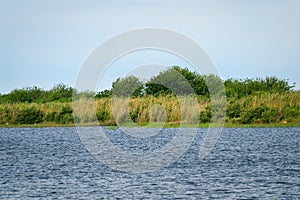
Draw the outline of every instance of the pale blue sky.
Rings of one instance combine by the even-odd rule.
[[[143,27],[155,27],[171,29],[186,35],[203,47],[216,65],[222,78],[264,77],[270,75],[296,82],[298,90],[300,86],[300,0],[282,0],[232,1],[214,0],[204,1],[140,0],[74,1],[46,0],[0,0],[0,57],[1,77],[0,93],[6,93],[15,88],[19,88],[35,85],[47,89],[51,88],[54,84],[63,83],[74,87],[76,78],[81,66],[90,53],[100,44],[111,37],[122,32]],[[175,59],[171,56],[150,52],[142,56],[139,54],[127,57],[115,63],[110,70],[111,74],[102,80],[99,88],[109,87],[111,81],[127,72],[131,66],[146,64],[155,58],[153,62],[168,65],[186,65],[179,59]]]

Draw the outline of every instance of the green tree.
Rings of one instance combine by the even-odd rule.
[[[152,95],[169,94],[173,93],[177,95],[185,95],[194,93],[191,84],[190,84],[188,79],[192,80],[195,78],[193,74],[186,69],[180,69],[179,67],[175,66],[159,73],[158,75],[151,78],[149,82],[146,83],[146,88],[145,90],[146,94]],[[189,78],[185,78],[186,75]]]
[[[106,90],[108,89],[101,91],[96,94],[95,97],[96,98],[100,98],[111,97],[112,93],[112,91],[110,90]]]
[[[135,97],[142,96],[143,94],[144,86],[142,81],[138,78],[134,76],[129,76],[122,78],[118,78],[117,80],[113,82],[112,87],[112,94],[115,96],[129,97],[130,96]]]
[[[195,94],[205,96],[209,96],[209,89],[211,90],[210,92],[218,93],[218,91],[222,91],[223,87],[223,82],[220,77],[212,74],[205,75],[201,75],[195,72],[190,71],[188,68],[181,68],[178,66],[174,66],[161,72],[156,76],[152,77],[149,82],[146,83],[146,94],[153,95],[165,94],[169,94],[173,92],[176,94],[182,95]]]
[[[31,103],[33,101],[33,97],[30,94],[27,89],[16,89],[14,90],[10,93],[8,98],[9,102],[13,103],[18,102],[27,102]]]
[[[36,102],[43,102],[43,100],[45,96],[45,91],[38,87],[34,86],[32,87],[28,87],[21,89],[16,89],[11,92],[7,95],[6,96],[7,101],[12,103],[19,102],[29,102],[27,103]]]
[[[208,88],[206,83],[205,76],[202,76],[194,71],[195,72],[191,72],[188,68],[181,68],[178,66],[173,66],[172,69],[174,69],[179,73],[186,79],[193,89],[194,90],[193,92],[198,95],[208,95]]]
[[[71,101],[73,96],[74,90],[75,92],[74,88],[66,86],[67,85],[61,84],[59,84],[55,86],[50,90],[48,91],[48,95],[49,101],[58,101],[62,102],[67,101]]]
[[[286,92],[291,92],[295,85],[291,85],[290,86],[287,80],[281,80],[276,77],[272,77],[272,76],[268,77],[268,75],[265,79],[261,78],[249,79],[249,78],[242,80],[243,79],[236,80],[238,79],[228,79],[224,81],[224,84],[226,89],[226,93],[227,97],[234,98],[241,98],[241,97],[253,94],[257,92],[279,93]]]

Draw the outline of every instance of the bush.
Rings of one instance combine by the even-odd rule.
[[[96,112],[97,119],[102,122],[104,122],[110,119],[110,113],[108,111],[102,110],[100,110]]]
[[[13,112],[12,109],[7,107],[1,106],[0,109],[0,124],[2,124],[11,123],[12,121],[13,116],[12,115]]]
[[[143,90],[144,86],[142,81],[138,78],[134,76],[129,76],[122,78],[118,78],[117,80],[112,83],[112,89],[111,93],[115,96],[122,97],[131,97],[129,96],[135,97],[142,96],[143,94]],[[109,92],[106,93],[110,94]]]
[[[231,102],[227,107],[227,115],[230,119],[235,118],[239,118],[241,114],[241,105],[239,103],[235,103]]]
[[[69,106],[64,106],[59,114],[59,115],[58,119],[59,118],[57,123],[61,123],[64,124],[69,123],[73,123],[74,121],[73,114],[72,116],[73,111],[71,107]]]
[[[64,124],[73,123],[74,122],[74,118],[72,114],[67,114],[60,116],[59,123]]]
[[[300,117],[300,108],[298,107],[291,107],[289,106],[285,108],[283,112],[283,118],[288,121],[295,121],[295,119],[299,119]]]
[[[260,106],[252,108],[248,108],[250,109],[244,111],[241,115],[240,122],[244,124],[257,123],[267,123],[278,122],[283,119],[281,118],[277,109],[268,107],[264,105],[260,105]]]
[[[250,79],[241,80],[243,79],[236,80],[238,79],[228,79],[224,81],[224,83],[226,90],[226,96],[230,98],[239,98],[259,92],[278,93],[291,92],[295,85],[289,85],[288,81],[286,80],[281,80],[276,77],[265,77],[264,79],[260,78]]]
[[[112,95],[112,91],[111,90],[107,90],[106,88],[106,90],[98,92],[95,96],[95,98],[102,98],[111,97]]]
[[[44,121],[49,122],[56,122],[60,120],[58,120],[59,118],[59,114],[58,113],[54,111],[54,112],[47,113],[44,118]]]
[[[71,107],[69,106],[63,106],[61,111],[59,112],[55,111],[47,113],[44,118],[44,121],[47,122],[52,122],[56,123],[61,124],[73,123],[74,122],[74,118],[72,114],[73,111]]]
[[[201,110],[199,119],[201,123],[206,123],[210,122],[211,118],[211,107],[209,106],[207,106],[204,111],[202,111]]]
[[[282,119],[279,114],[277,109],[271,108],[269,108],[265,110],[262,114],[261,119],[263,123],[272,123],[281,121]]]
[[[44,115],[42,111],[34,107],[29,107],[31,108],[26,108],[18,113],[16,117],[15,123],[20,124],[32,124],[41,123],[43,121],[43,117]]]

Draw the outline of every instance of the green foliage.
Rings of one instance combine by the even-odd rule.
[[[12,123],[13,119],[13,109],[9,108],[11,107],[6,107],[2,106],[0,108],[0,124]]]
[[[109,120],[110,118],[110,113],[108,111],[104,110],[98,110],[96,113],[97,118],[100,122],[104,122]]]
[[[144,85],[143,87],[143,82],[136,77],[134,76],[128,76],[124,78],[119,78],[115,81],[112,84],[112,93],[114,96],[123,97],[131,97],[129,96],[136,97],[141,96],[143,95],[143,91]]]
[[[207,106],[204,111],[201,111],[200,114],[199,119],[201,123],[209,123],[211,120],[211,106]]]
[[[264,92],[262,93],[249,95],[244,97],[234,99],[230,99],[227,104],[227,119],[229,122],[236,123],[248,124],[259,123],[277,123],[300,122],[300,111],[299,107],[300,103],[300,93],[298,92],[272,93]]]
[[[226,95],[222,93],[225,90],[224,85],[222,80],[219,76],[212,74],[206,74],[208,75],[203,75],[202,78],[204,79],[205,83],[208,86],[205,86],[205,92],[202,88],[203,92],[203,93],[197,95],[207,95],[205,96],[214,95]]]
[[[257,92],[281,93],[287,92],[291,92],[293,87],[295,87],[295,85],[290,86],[287,80],[281,80],[275,77],[267,77],[264,79],[261,78],[240,80],[234,79],[228,79],[224,81],[224,83],[226,90],[226,96],[230,98],[241,98],[241,97],[253,94]]]
[[[129,114],[133,122],[137,122],[138,118],[138,112],[136,109],[135,111],[131,111]]]
[[[62,107],[61,111],[57,112],[58,111],[52,111],[46,114],[43,120],[43,121],[53,123],[64,124],[73,123],[74,121],[74,119],[72,113],[73,111],[71,107],[67,105]]]
[[[236,99],[230,99],[227,103],[227,122],[232,123],[250,124],[259,123],[300,123],[300,92],[294,92],[290,93],[271,94],[265,93],[252,95]],[[73,118],[71,103],[54,102],[45,104],[29,103],[0,104],[0,124],[5,125],[6,123],[11,124],[66,124],[73,123],[76,118],[78,123],[78,116]],[[123,107],[117,108],[118,116],[118,120],[126,122],[130,119],[137,123],[149,123],[150,111],[155,105],[160,105],[165,109],[167,122],[177,122],[181,120],[181,111],[177,101],[177,97],[173,95],[164,95],[156,97],[147,95],[140,97],[130,98],[129,103],[129,107]],[[196,110],[205,107],[199,113],[199,119],[201,123],[210,123],[212,118],[212,110],[213,108],[215,115],[218,119],[218,113],[224,111],[219,109],[217,101],[212,108],[212,103],[209,99],[199,97],[199,101],[200,105],[192,105],[191,110]],[[96,113],[97,119],[105,124],[114,123],[111,108],[111,97],[96,99]],[[91,122],[95,113],[87,113],[84,120],[79,123]],[[156,118],[159,114],[158,109],[153,109]],[[82,110],[83,112],[87,109],[83,106]],[[124,115],[129,112],[129,117]]]
[[[146,94],[158,96],[158,95],[162,94],[166,95],[167,94],[171,94],[172,92],[177,95],[193,94],[191,93],[194,92],[190,89],[189,91],[189,86],[190,86],[188,82],[180,72],[178,72],[177,67],[173,67],[161,72],[156,76],[152,77],[148,83],[146,83]]]
[[[149,114],[149,110],[153,104],[160,104],[166,111],[167,122],[176,122],[180,121],[181,114],[176,95],[189,95],[195,93],[200,103],[206,109],[199,111],[199,116],[201,123],[210,123],[212,116],[212,110],[216,113],[217,117],[226,111],[220,109],[216,103],[212,104],[210,97],[210,93],[218,94],[223,88],[223,82],[226,90],[227,102],[227,122],[232,123],[252,124],[255,123],[300,123],[300,91],[293,91],[294,85],[289,85],[287,80],[281,80],[275,77],[271,77],[239,80],[235,79],[228,79],[223,81],[217,76],[210,74],[204,75],[200,75],[185,68],[181,68],[177,66],[173,66],[153,77],[145,85],[139,78],[132,76],[128,76],[124,78],[118,78],[112,85],[112,90],[104,90],[96,94],[90,91],[78,92],[73,88],[62,84],[57,85],[47,91],[37,87],[29,87],[21,89],[15,89],[8,94],[0,95],[0,124],[28,124],[45,123],[68,124],[80,119],[79,116],[73,117],[71,105],[71,101],[73,97],[75,102],[80,100],[81,97],[90,98],[96,97],[97,106],[96,114],[98,121],[106,123],[109,122],[113,123],[114,118],[111,112],[111,102],[112,94],[116,97],[131,97],[129,101],[129,109],[125,108],[118,109],[118,120],[126,122],[130,120],[139,123],[148,123],[150,119]],[[81,123],[94,121],[94,113],[87,113]],[[199,110],[199,105],[193,106],[191,110]],[[83,114],[87,109],[84,105],[81,109]],[[129,112],[129,116],[124,115]]]
[[[187,95],[195,93],[196,94],[207,94],[207,87],[203,78],[196,73],[190,71],[186,68],[183,69],[177,66],[173,66],[173,67],[161,72],[156,76],[152,77],[149,82],[147,82],[145,86],[145,90],[146,94],[151,95],[157,96],[162,95],[167,95],[173,93],[177,95]]]
[[[43,103],[56,101],[63,102],[67,102],[72,100],[73,92],[75,92],[75,90],[71,87],[67,87],[67,86],[63,84],[59,84],[55,86],[51,89],[52,90],[46,91],[36,86],[32,87],[28,87],[21,89],[16,89],[12,91],[8,94],[2,95],[0,95],[0,103],[18,103],[22,102],[33,103]]]
[[[267,123],[278,122],[282,119],[278,118],[280,119],[277,118],[278,114],[278,112],[276,109],[267,107],[266,105],[262,105],[252,108],[250,108],[242,112],[240,120],[240,122],[244,124],[259,123]]]
[[[231,101],[227,107],[227,116],[230,118],[239,118],[241,114],[242,108],[240,104],[236,102]]]
[[[71,87],[67,87],[67,86],[63,84],[59,84],[55,86],[50,90],[51,91],[46,92],[48,96],[47,102],[57,101],[64,102],[71,101],[73,96],[73,94],[75,91],[75,89]]]
[[[217,76],[212,74],[204,75],[199,75],[198,73],[189,71],[187,68],[181,68],[177,66],[173,66],[173,67],[161,72],[156,76],[152,77],[149,82],[147,82],[145,86],[145,90],[146,94],[151,95],[157,96],[162,95],[167,95],[173,93],[177,95],[186,95],[195,94],[208,97],[210,93],[215,94],[219,94],[222,90],[223,85],[223,81]]]
[[[69,106],[64,106],[59,114],[59,123],[65,124],[69,123],[73,123],[74,121],[74,119],[72,113],[73,111],[71,107]]]
[[[21,89],[17,89],[13,90],[9,95],[8,94],[6,100],[11,103],[20,102],[26,102],[30,103],[33,102],[42,101],[45,96],[45,91],[40,88],[36,87],[28,87],[26,88]]]
[[[286,107],[282,110],[282,112],[283,118],[287,120],[288,121],[294,121],[295,119],[299,119],[300,117],[300,106],[288,106]]]
[[[95,98],[105,98],[113,96],[112,95],[112,91],[111,90],[107,90],[106,88],[106,90],[98,92],[95,96]]]
[[[59,118],[59,113],[55,111],[50,111],[52,112],[47,113],[44,118],[44,121],[49,122],[53,122],[58,123],[60,121]]]
[[[28,107],[30,108],[25,108],[25,109],[20,111],[17,115],[15,121],[16,124],[34,124],[41,123],[43,120],[43,115],[44,115],[42,111],[34,107]]]

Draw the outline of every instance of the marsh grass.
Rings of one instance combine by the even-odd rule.
[[[73,124],[75,121],[77,124],[102,125],[134,125],[152,127],[179,127],[184,125],[188,127],[207,127],[210,122],[212,109],[220,113],[220,117],[224,110],[218,108],[218,102],[213,102],[214,108],[208,98],[199,96],[195,98],[189,97],[177,97],[173,95],[162,95],[158,96],[146,95],[146,96],[130,98],[112,98],[106,97],[94,99],[80,98],[73,102],[60,102],[38,103],[6,103],[0,104],[0,123],[2,126],[21,125],[25,122],[29,124],[41,124],[45,126],[59,124]],[[266,93],[260,92],[237,99],[231,98],[226,99],[226,126],[243,126],[252,125],[257,126],[265,124],[285,126],[289,124],[294,125],[300,124],[300,91],[295,92],[279,93]]]

